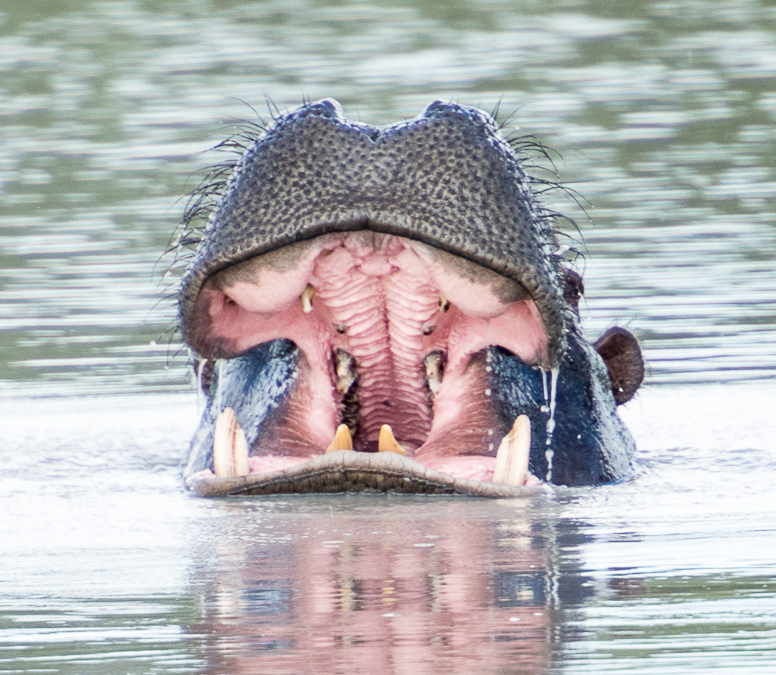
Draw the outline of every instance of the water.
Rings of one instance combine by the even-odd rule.
[[[776,368],[776,151],[776,9],[763,1],[472,3],[288,2],[20,2],[6,0],[0,7],[0,445],[0,670],[19,673],[351,673],[365,668],[378,673],[765,673],[776,657],[774,531]],[[230,133],[233,121],[266,113],[265,94],[284,110],[305,98],[337,97],[351,116],[376,125],[414,116],[434,97],[494,108],[562,153],[553,157],[565,183],[585,197],[579,203],[558,191],[545,195],[552,207],[573,217],[584,235],[585,317],[591,336],[618,321],[639,334],[649,363],[648,383],[623,412],[639,444],[639,472],[623,484],[595,489],[563,489],[506,501],[365,496],[206,501],[181,492],[177,465],[197,419],[197,403],[174,331],[161,255],[202,167],[221,158],[202,153]]]

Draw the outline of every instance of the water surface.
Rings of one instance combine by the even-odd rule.
[[[764,673],[776,658],[774,535],[776,320],[776,9],[765,2],[485,2],[449,3],[166,1],[62,2],[5,2],[0,9],[0,379],[3,472],[0,510],[0,670],[21,673],[281,673],[373,671],[379,673]],[[436,97],[495,109],[510,131],[534,134],[558,152],[551,155],[562,181],[581,196],[550,190],[546,203],[577,222],[562,225],[585,273],[585,319],[592,337],[616,321],[639,334],[650,367],[646,386],[624,413],[640,447],[638,473],[623,484],[595,489],[554,489],[503,501],[356,495],[209,501],[190,498],[179,489],[178,463],[197,419],[197,402],[176,333],[164,251],[202,168],[223,158],[205,151],[233,131],[236,121],[270,116],[265,95],[282,111],[306,98],[337,97],[350,117],[378,125],[412,117]],[[554,180],[551,164],[537,157],[535,175]]]

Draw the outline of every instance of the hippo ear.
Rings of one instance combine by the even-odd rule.
[[[632,399],[636,391],[643,381],[645,369],[640,347],[638,342],[634,335],[622,327],[616,326],[610,328],[595,342],[594,346],[606,365],[611,383],[612,390],[616,404],[620,405]]]

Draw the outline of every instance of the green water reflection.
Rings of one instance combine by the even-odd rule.
[[[415,115],[433,98],[452,98],[491,109],[501,102],[502,115],[563,153],[558,165],[563,179],[587,197],[592,224],[574,201],[550,194],[550,205],[578,219],[587,243],[588,322],[594,334],[614,320],[629,322],[644,340],[654,383],[766,378],[774,375],[774,228],[775,8],[761,2],[557,2],[402,3],[242,2],[72,2],[5,3],[0,11],[1,171],[0,276],[0,326],[6,358],[0,364],[0,380],[5,391],[78,393],[186,389],[185,359],[169,359],[177,350],[173,301],[156,302],[169,286],[159,282],[157,262],[182,211],[181,196],[198,184],[197,170],[217,159],[200,153],[230,133],[232,121],[254,116],[243,100],[263,111],[265,94],[284,109],[307,97],[336,96],[354,118],[379,124]]]

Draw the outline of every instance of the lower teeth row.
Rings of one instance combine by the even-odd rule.
[[[249,475],[248,450],[246,437],[236,418],[234,411],[226,406],[217,418],[214,429],[213,444],[213,462],[215,475],[219,477],[244,476]],[[531,441],[530,421],[526,415],[521,415],[516,418],[512,428],[502,440],[497,451],[492,479],[493,483],[515,486],[524,485],[527,474]],[[390,426],[384,423],[380,430],[378,445],[379,452],[393,452],[403,455],[407,454],[395,438]],[[340,424],[326,453],[342,450],[353,450],[353,442],[351,432],[347,424]]]

